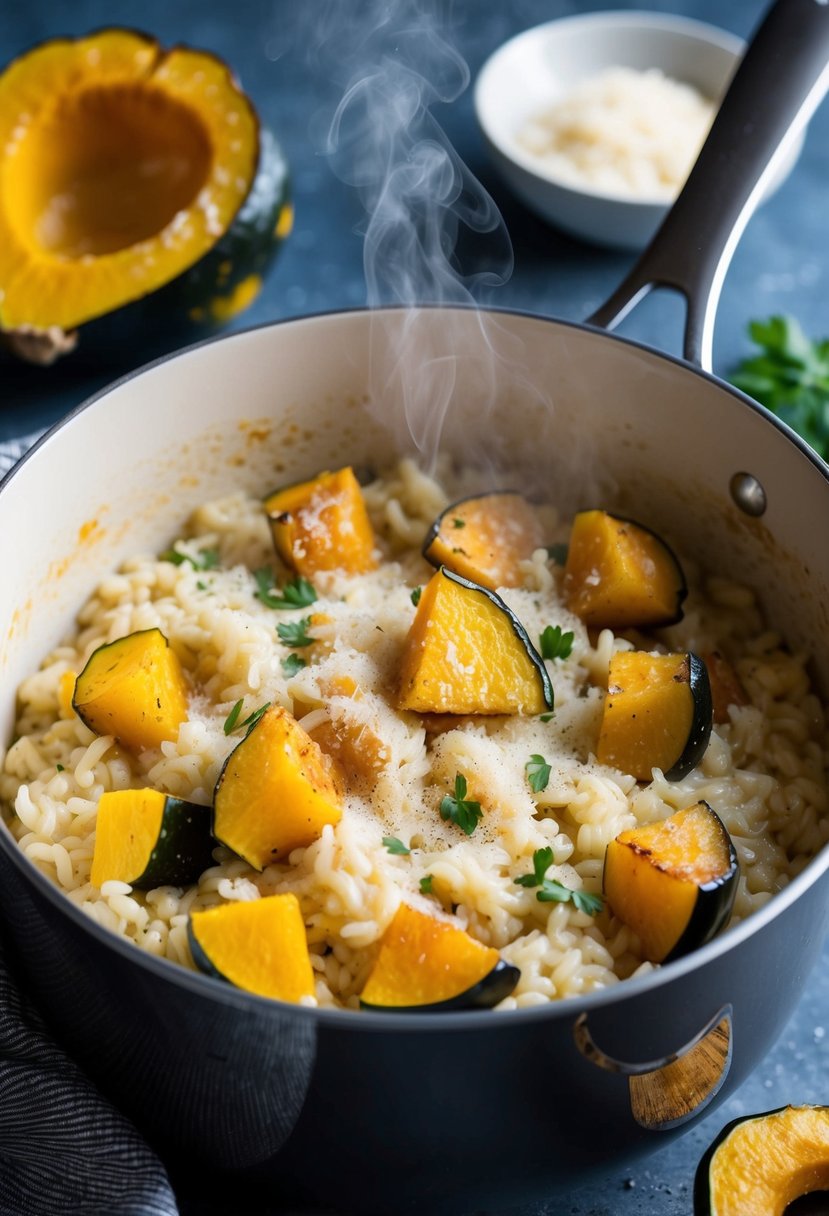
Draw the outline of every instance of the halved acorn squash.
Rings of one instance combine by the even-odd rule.
[[[737,1119],[726,1126],[702,1158],[696,1174],[694,1193],[694,1216],[783,1216],[793,1202],[802,1196],[829,1190],[829,1106],[808,1106],[793,1106]],[[828,1210],[823,1205],[808,1210]]]
[[[624,831],[606,847],[602,888],[613,913],[638,934],[645,958],[659,964],[679,957],[711,940],[729,919],[738,887],[739,864],[731,838],[718,816],[703,799],[661,821]]]
[[[0,330],[13,351],[36,362],[47,362],[74,345],[68,335],[84,326],[91,347],[118,345],[121,337],[135,345],[153,337],[192,334],[221,325],[254,300],[264,271],[291,223],[285,163],[271,136],[261,131],[256,113],[227,66],[216,55],[179,46],[165,52],[152,36],[114,27],[77,39],[59,39],[39,45],[11,63],[0,76]],[[122,324],[113,329],[100,323],[118,315]]]

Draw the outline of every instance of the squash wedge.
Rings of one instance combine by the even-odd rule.
[[[360,1002],[363,1008],[409,1011],[415,1010],[437,1012],[477,1008],[491,1008],[511,993],[520,977],[520,970],[501,959],[497,950],[483,945],[450,923],[401,904],[383,936],[377,960],[362,992]]]
[[[213,835],[259,871],[272,862],[284,861],[293,849],[307,846],[319,837],[325,825],[338,823],[342,814],[341,794],[333,765],[318,746],[287,711],[277,706],[268,709],[251,727],[245,737],[228,756],[215,787],[213,805]]]
[[[713,938],[729,920],[736,895],[739,867],[733,844],[722,822],[706,802],[701,801],[661,821],[625,831],[607,846],[602,887],[608,903],[614,914],[637,933],[648,961],[659,963],[678,958]]]
[[[644,781],[650,781],[654,767],[661,769],[668,780],[680,780],[700,762],[706,750],[712,729],[712,701],[705,664],[694,653],[655,655],[638,651],[616,653],[610,662],[608,685],[596,754],[598,760]]]
[[[210,808],[176,799],[152,788],[104,792],[99,800],[91,878],[93,885],[98,887],[113,879],[129,883],[138,890],[164,885],[182,886],[197,881],[203,871],[212,865],[215,843],[210,832]]]
[[[553,688],[544,663],[517,617],[495,592],[442,567],[423,589],[412,625],[406,638],[401,661],[397,703],[400,709],[439,714],[539,714],[554,707]]]
[[[75,711],[88,727],[100,735],[111,734],[128,749],[139,751],[160,746],[163,741],[176,740],[180,724],[186,720],[188,711],[186,682],[178,659],[159,628],[136,632],[100,647],[92,654],[76,680],[72,704]]]
[[[289,566],[308,577],[320,571],[341,570],[350,573],[362,573],[375,568],[374,537],[359,484],[351,468],[347,467],[333,473],[325,472],[309,481],[279,490],[266,499],[265,505],[277,554]]]
[[[298,901],[295,895],[288,893],[229,903],[191,914],[188,925],[188,938],[194,962],[204,972],[257,995],[293,1003],[314,996],[314,983],[305,930]]]
[[[793,1202],[802,1196],[829,1189],[829,1106],[791,1106],[734,1120],[725,1127],[703,1157],[697,1170],[694,1189],[694,1216],[783,1216]],[[823,1206],[809,1210],[827,1210]]]
[[[533,552],[544,544],[544,535],[535,510],[523,496],[514,492],[499,492],[462,499],[452,504],[437,517],[430,529],[423,546],[423,556],[435,567],[443,566],[491,590],[521,586],[520,562],[530,559]]]
[[[590,627],[615,629],[644,628],[670,624],[681,619],[683,602],[687,594],[685,579],[678,560],[663,540],[641,524],[619,518],[601,510],[590,510],[575,515],[565,566],[564,591],[568,607]]]

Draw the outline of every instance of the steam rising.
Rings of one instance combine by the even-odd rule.
[[[474,395],[477,418],[483,424],[502,387],[522,381],[521,352],[491,314],[476,312],[477,325],[470,325],[470,316],[449,312],[436,315],[424,305],[475,307],[488,302],[487,294],[510,279],[513,265],[512,244],[494,201],[461,161],[433,113],[433,108],[455,101],[469,85],[469,69],[449,40],[444,7],[434,0],[374,0],[357,5],[331,4],[320,48],[324,60],[337,65],[344,92],[329,125],[324,149],[336,174],[357,190],[365,209],[364,264],[369,306],[405,305],[405,325],[387,323],[379,313],[372,329],[370,398],[379,417],[396,431],[400,448],[411,448],[412,439],[427,466],[434,465],[449,408],[457,394]],[[491,463],[484,424],[469,439],[467,454],[470,459]]]

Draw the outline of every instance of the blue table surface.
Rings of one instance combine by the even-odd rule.
[[[311,133],[338,97],[334,82],[307,54],[309,32],[325,5],[309,0],[303,5],[280,0],[146,0],[139,6],[126,0],[74,0],[73,4],[29,0],[0,6],[0,62],[11,58],[42,39],[122,23],[151,31],[167,44],[182,41],[219,52],[232,64],[265,120],[278,135],[292,167],[297,224],[259,298],[235,327],[336,308],[360,306],[365,302],[361,236],[362,210],[354,191],[336,178]],[[752,218],[729,271],[717,319],[715,367],[723,375],[750,349],[745,329],[750,318],[793,312],[812,336],[829,334],[829,253],[826,200],[829,183],[829,104],[811,122],[801,160],[779,193]],[[644,1164],[615,1172],[562,1201],[522,1209],[522,1216],[684,1216],[691,1211],[691,1187],[696,1164],[705,1146],[726,1122],[742,1114],[794,1103],[829,1103],[829,948],[777,1046],[732,1099]],[[537,219],[508,194],[489,166],[468,90],[454,104],[440,108],[440,120],[462,158],[499,205],[514,245],[515,269],[509,281],[490,296],[495,305],[578,320],[584,318],[608,296],[631,263],[631,255],[594,248],[563,236]],[[0,362],[0,440],[53,423],[103,385],[112,374],[59,365],[47,370]],[[538,22],[594,7],[571,0],[458,0],[453,11],[453,39],[474,75],[486,57],[507,37]],[[684,0],[650,0],[650,8],[693,16],[747,37],[763,10],[761,0]],[[667,350],[678,351],[683,314],[677,299],[655,294],[625,322],[622,332]],[[183,1192],[181,1212],[194,1216],[225,1210]],[[357,22],[369,21],[376,4],[368,0],[340,0]],[[800,1211],[828,1211],[829,1198],[796,1205]],[[142,362],[140,350],[123,353],[123,371]],[[608,3],[605,7],[636,8],[638,4]]]

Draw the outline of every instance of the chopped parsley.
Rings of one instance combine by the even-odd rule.
[[[551,772],[551,766],[545,761],[544,757],[534,753],[526,763],[525,770],[531,789],[538,794],[547,788]]]
[[[315,588],[307,579],[299,576],[287,583],[280,589],[275,586],[275,577],[270,567],[266,566],[252,572],[258,588],[253,594],[268,608],[286,610],[308,606],[318,599]]]
[[[560,626],[552,626],[548,625],[540,635],[540,647],[542,657],[547,660],[565,659],[570,656],[574,639],[574,633],[570,631],[563,633]]]
[[[539,720],[544,723],[547,723],[552,720],[555,716],[554,712],[547,712],[539,715]]]
[[[597,915],[603,908],[603,897],[583,890],[572,890],[556,880],[545,878],[546,871],[554,861],[553,850],[549,846],[533,851],[533,873],[520,876],[514,879],[515,884],[528,888],[539,888],[536,893],[536,899],[540,902],[572,902],[577,910],[592,916]]]
[[[460,518],[456,517],[452,521],[454,529],[458,529],[466,527],[466,521]]]
[[[382,842],[387,851],[393,855],[409,855],[411,851],[400,839],[392,836],[383,836]]]
[[[235,703],[226,720],[223,727],[225,735],[229,735],[239,729],[247,727],[249,732],[270,707],[271,703],[267,702],[257,709],[241,722],[239,720],[243,703],[243,698]]]
[[[419,886],[420,892],[425,895],[432,893],[433,876],[432,874],[428,874],[420,878]]]
[[[172,548],[160,554],[159,560],[170,562],[178,567],[186,563],[190,563],[194,570],[204,571],[217,568],[219,561],[219,551],[215,549],[201,549],[195,558],[176,549],[177,541]]]
[[[291,678],[308,665],[302,656],[295,654],[291,654],[281,661],[281,667],[284,674],[287,678]]]
[[[412,590],[410,598],[413,605],[416,606],[418,605],[422,594],[422,587],[418,586]]]
[[[196,584],[197,589],[201,591],[208,591],[208,584],[202,580],[198,580]]]
[[[309,636],[307,632],[311,624],[311,616],[296,621],[281,623],[276,627],[277,634],[282,642],[293,648],[302,648],[312,645],[315,639]]]
[[[465,777],[461,774],[456,774],[454,786],[454,795],[445,795],[440,804],[440,815],[443,820],[449,820],[458,826],[467,835],[471,837],[484,813],[478,801],[467,800],[467,783]]]
[[[61,772],[65,771],[65,767],[62,764],[58,763],[57,765],[56,763],[56,768],[57,772]]]

